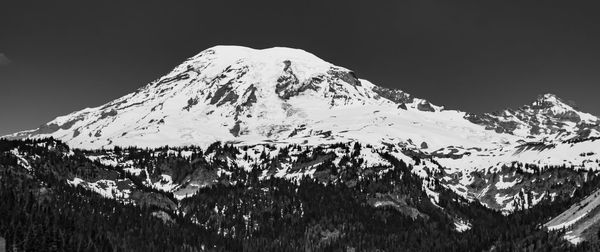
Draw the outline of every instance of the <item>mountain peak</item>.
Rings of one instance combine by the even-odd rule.
[[[209,51],[213,51],[219,54],[220,58],[226,55],[231,55],[234,57],[239,57],[245,55],[252,55],[250,54],[265,56],[270,56],[270,58],[279,58],[275,56],[288,57],[293,56],[303,58],[312,59],[318,61],[322,61],[320,58],[311,53],[301,49],[285,47],[274,47],[259,49],[252,48],[243,46],[233,45],[219,45],[206,49],[198,55],[200,55],[204,52]]]
[[[546,101],[557,101],[561,100],[556,94],[550,93],[544,93],[546,94],[538,95],[537,100]]]
[[[590,114],[579,111],[574,102],[570,101],[566,101],[551,93],[547,93],[538,96],[530,105],[526,105],[516,109],[509,109],[497,112],[480,115],[469,115],[468,119],[477,124],[483,125],[487,128],[496,130],[497,132],[508,133],[530,138],[543,137],[549,137],[561,139],[570,139],[574,137],[581,138],[600,135],[600,119]]]
[[[556,95],[551,93],[545,93],[547,94],[539,95],[535,100],[532,105],[532,108],[544,109],[546,108],[559,107],[567,109],[576,109],[577,107],[574,101],[566,101],[560,98]]]
[[[221,63],[225,64],[227,63],[231,64],[239,61],[256,62],[282,62],[286,60],[301,62],[319,65],[333,65],[308,52],[301,49],[299,49],[284,47],[274,47],[262,49],[256,49],[248,47],[232,45],[218,45],[207,49],[188,59],[184,64],[187,62],[210,61],[214,64]]]

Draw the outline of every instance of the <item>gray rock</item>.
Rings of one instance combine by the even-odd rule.
[[[428,101],[423,101],[417,105],[417,109],[421,111],[423,111],[434,112],[435,110]]]
[[[331,75],[336,78],[340,79],[345,82],[354,86],[361,86],[361,82],[360,81],[354,72],[350,71],[346,71],[341,69],[335,68],[331,68],[327,73]]]
[[[374,92],[378,94],[378,95],[391,101],[397,103],[412,103],[414,100],[410,95],[400,90],[384,88],[384,87],[375,86],[373,89]]]

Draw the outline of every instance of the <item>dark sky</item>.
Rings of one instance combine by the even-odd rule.
[[[332,63],[355,70],[359,76],[382,86],[398,88],[441,105],[473,112],[488,112],[529,103],[539,94],[550,92],[577,102],[582,110],[600,115],[600,17],[598,9],[588,3],[573,1],[449,1],[445,0],[391,1],[282,1],[226,1],[222,0],[202,1],[45,1],[9,0],[0,2],[0,135],[36,127],[58,116],[87,107],[94,107],[126,94],[166,73],[185,59],[213,45],[233,44],[259,48],[284,46],[304,49]]]

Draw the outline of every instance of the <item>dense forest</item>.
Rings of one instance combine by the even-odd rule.
[[[342,169],[326,161],[317,166],[317,171],[326,172],[329,179],[307,176],[294,180],[264,175],[260,169],[245,170],[218,158],[235,154],[240,150],[229,145],[215,144],[205,150],[194,150],[191,156],[185,157],[180,154],[156,156],[153,150],[131,148],[110,150],[114,155],[125,155],[137,165],[148,168],[146,174],[133,174],[118,166],[109,166],[89,159],[90,152],[73,150],[55,139],[16,141],[0,140],[0,236],[6,240],[8,250],[23,251],[587,251],[600,249],[598,245],[584,242],[575,247],[562,239],[564,231],[549,232],[540,225],[598,188],[600,177],[594,175],[570,197],[543,202],[530,209],[515,212],[506,216],[474,202],[469,202],[433,181],[426,182],[440,194],[436,204],[423,189],[423,180],[411,172],[412,167],[390,155],[380,154],[394,166],[387,169],[365,171],[350,159]],[[189,197],[179,199],[172,194],[144,184],[144,177],[157,177],[164,169],[171,169],[174,181],[179,181],[193,173],[212,174],[211,169],[224,170],[210,185],[202,187]],[[82,186],[68,183],[76,177],[92,181],[109,178],[128,183],[126,189],[133,192],[129,200],[105,197]],[[14,150],[28,155],[28,166],[20,158],[10,153]],[[457,230],[456,223],[462,221],[468,223],[469,230]],[[211,153],[210,162],[202,161],[207,154]],[[265,159],[277,159],[264,154]]]

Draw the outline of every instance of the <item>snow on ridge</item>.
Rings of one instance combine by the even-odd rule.
[[[460,233],[470,230],[472,228],[472,224],[467,221],[462,220],[458,219],[459,220],[455,220],[454,224],[455,226],[455,230]]]
[[[28,161],[20,154],[18,149],[17,148],[10,150],[11,151],[9,152],[17,158],[18,165],[30,171],[32,170],[32,168]]]

